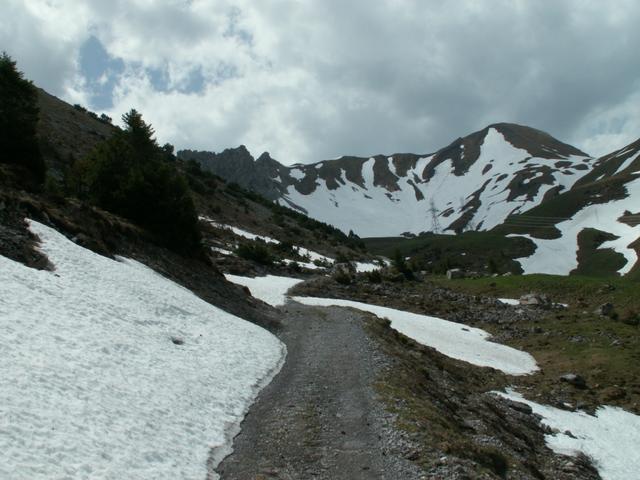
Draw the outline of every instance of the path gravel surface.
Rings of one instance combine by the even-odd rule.
[[[287,346],[288,355],[283,369],[270,385],[264,389],[242,424],[242,431],[234,440],[234,452],[219,465],[216,472],[224,479],[351,479],[421,479],[418,467],[407,459],[414,448],[406,437],[393,426],[394,416],[385,411],[373,388],[378,374],[391,361],[378,350],[363,328],[365,314],[350,309],[308,307],[292,302],[283,308],[283,326],[279,336]]]

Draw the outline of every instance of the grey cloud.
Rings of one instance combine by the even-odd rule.
[[[283,162],[315,161],[344,154],[392,153],[397,151],[426,153],[490,123],[507,120],[540,128],[583,149],[585,144],[607,149],[607,140],[639,137],[640,111],[632,106],[640,93],[640,62],[636,61],[636,46],[640,44],[640,4],[629,0],[605,2],[575,0],[485,1],[461,0],[454,2],[412,0],[299,2],[295,0],[166,2],[160,4],[92,1],[93,21],[87,25],[87,35],[97,31],[102,42],[125,59],[129,69],[139,64],[156,91],[136,91],[122,97],[121,103],[149,95],[149,117],[168,119],[157,129],[174,137],[165,139],[183,147],[219,149],[244,143],[258,155],[263,148]],[[51,74],[47,84],[60,89],[75,67],[66,59],[54,54],[44,68]],[[35,43],[43,46],[41,55],[24,48],[26,58],[45,58],[52,47],[37,35],[36,21],[11,2],[26,31],[34,30]],[[45,76],[35,65],[29,71],[37,81]],[[198,97],[198,103],[172,94],[176,91]],[[121,90],[126,92],[128,77],[122,76]],[[198,106],[185,115],[184,104]]]

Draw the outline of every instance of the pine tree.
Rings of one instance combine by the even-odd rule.
[[[180,250],[193,250],[198,248],[200,238],[197,215],[186,181],[178,172],[173,162],[168,161],[166,151],[155,141],[153,128],[142,119],[142,115],[134,109],[123,116],[125,127],[95,149],[87,158],[77,162],[74,166],[70,181],[73,193],[92,202],[101,207],[130,219],[158,235],[167,245]]]
[[[4,51],[0,59],[0,162],[18,165],[24,167],[25,176],[38,183],[42,183],[45,179],[46,167],[39,149],[36,133],[38,118],[37,91],[31,81],[26,80],[16,66],[15,62]]]

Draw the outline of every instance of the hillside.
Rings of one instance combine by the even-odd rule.
[[[525,273],[549,273],[563,275],[571,273],[603,275],[628,274],[635,276],[638,271],[637,261],[640,244],[640,223],[638,219],[640,200],[640,139],[623,148],[596,160],[592,170],[575,184],[573,188],[522,214],[509,217],[503,225],[496,228],[495,233],[524,236],[536,244],[535,254],[519,259]]]

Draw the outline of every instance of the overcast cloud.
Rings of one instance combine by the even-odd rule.
[[[640,3],[633,0],[448,0],[330,0],[314,1],[292,0],[2,0],[0,7],[0,49],[7,51],[34,82],[57,96],[118,118],[133,106],[155,127],[159,141],[173,143],[176,147],[215,150],[245,144],[256,156],[266,150],[283,163],[310,162],[350,154],[363,155],[400,152],[428,153],[492,122],[509,121],[539,128],[594,155],[606,154],[640,137],[640,62],[637,51],[640,40]]]

